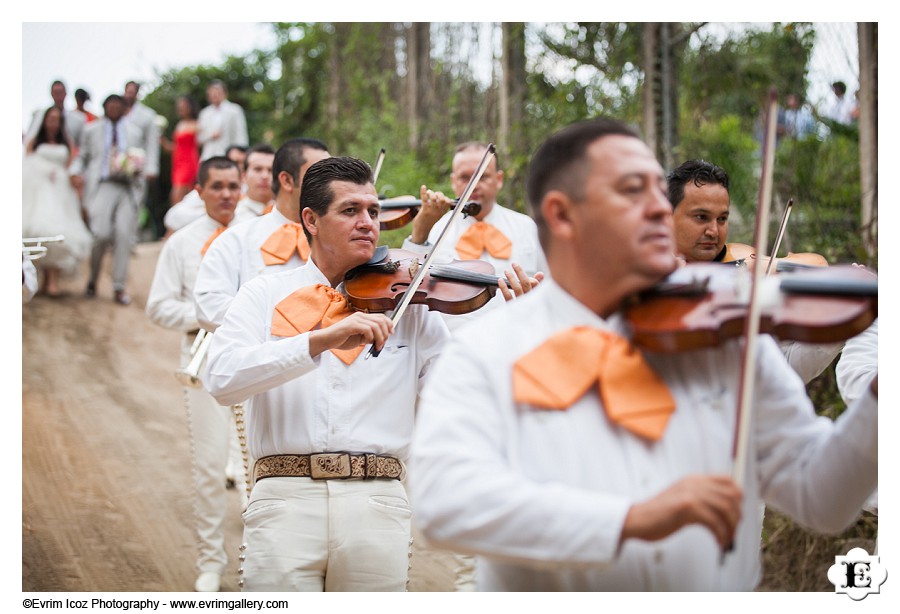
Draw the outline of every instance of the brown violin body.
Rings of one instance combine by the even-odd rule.
[[[410,303],[427,305],[429,309],[453,315],[468,313],[481,307],[493,297],[497,289],[498,279],[491,264],[480,260],[455,261],[445,265],[432,265]],[[391,249],[384,261],[359,267],[348,273],[344,281],[344,288],[351,306],[360,311],[371,312],[383,312],[395,309],[409,286],[421,264],[418,254],[403,249]]]
[[[819,254],[810,252],[802,252],[798,253],[788,252],[787,256],[776,259],[774,271],[779,272],[800,267],[815,267],[828,266],[827,260]],[[757,260],[767,267],[769,262],[769,257],[757,258],[755,249],[749,245],[738,243],[728,243],[726,247],[726,254],[721,262],[744,262],[751,271]]]
[[[781,339],[813,343],[831,343],[846,340],[864,331],[877,318],[877,277],[867,269],[846,265],[836,265],[831,267],[799,270],[777,276],[781,297],[778,306],[762,309],[759,331]],[[739,300],[735,288],[709,291],[702,281],[707,265],[689,264],[681,270],[696,268],[696,278],[702,283],[661,285],[640,297],[634,304],[626,309],[626,317],[635,345],[654,352],[672,353],[717,346],[727,340],[741,336],[748,311],[746,303]]]

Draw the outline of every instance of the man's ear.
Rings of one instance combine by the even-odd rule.
[[[312,236],[316,236],[318,231],[317,225],[318,215],[311,208],[307,207],[302,209],[300,213],[301,222]]]
[[[552,237],[566,241],[570,240],[574,235],[575,228],[572,214],[572,210],[575,205],[566,194],[558,190],[552,190],[546,193],[541,203],[541,212],[549,232]]]
[[[294,182],[293,178],[289,172],[285,171],[281,171],[278,175],[280,190],[284,190],[288,191],[293,190],[294,186]]]

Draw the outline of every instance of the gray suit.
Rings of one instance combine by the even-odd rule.
[[[158,176],[159,172],[160,138],[160,130],[156,121],[157,113],[145,105],[136,101],[125,119],[141,129],[141,139],[140,144],[136,143],[132,146],[141,147],[146,152],[146,161],[144,174],[148,176]]]
[[[140,208],[146,189],[146,182],[142,174],[126,183],[105,178],[108,161],[105,136],[111,123],[107,118],[103,117],[87,125],[83,134],[81,147],[69,170],[69,174],[82,176],[85,180],[84,193],[84,203],[89,215],[89,225],[94,237],[94,245],[92,250],[90,281],[95,285],[99,274],[103,257],[108,247],[113,246],[113,285],[115,291],[124,291],[131,249],[135,239]],[[118,145],[120,152],[132,147],[140,147],[143,137],[141,129],[126,117],[119,120],[124,130],[124,143],[120,141]]]
[[[217,110],[214,105],[205,106],[199,113],[197,139],[202,148],[201,155],[201,161],[213,156],[225,155],[227,148],[232,145],[247,146],[249,142],[245,114],[241,106],[224,99]],[[216,132],[220,133],[217,138],[212,138]]]

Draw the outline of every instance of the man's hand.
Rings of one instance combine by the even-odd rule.
[[[504,271],[505,279],[500,276],[498,286],[502,295],[506,301],[510,301],[517,297],[526,293],[537,287],[544,278],[543,272],[537,272],[533,278],[528,276],[518,263],[512,263],[512,271],[508,270]]]
[[[426,242],[432,228],[451,207],[456,202],[440,192],[435,192],[422,185],[420,189],[420,195],[421,205],[418,214],[413,218],[412,231],[410,238],[411,242],[422,245]]]
[[[687,525],[698,524],[706,526],[712,533],[723,550],[733,543],[736,528],[741,517],[742,492],[729,476],[693,475],[684,478],[648,501],[633,505],[628,512],[620,539],[636,538],[651,541],[663,539]]]
[[[393,323],[386,315],[378,313],[371,313],[355,312],[341,321],[326,328],[311,331],[309,338],[309,348],[310,356],[314,357],[328,350],[335,349],[346,350],[370,343],[374,343],[375,349],[381,351],[388,337],[393,331]]]
[[[72,175],[70,178],[70,183],[76,190],[80,190],[84,185],[84,178],[80,175]]]

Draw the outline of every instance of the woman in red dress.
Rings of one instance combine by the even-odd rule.
[[[197,103],[191,96],[180,96],[176,102],[176,109],[179,119],[174,129],[172,141],[162,136],[161,142],[164,149],[172,155],[170,204],[173,205],[181,201],[194,187],[196,181],[199,164],[199,151],[196,137],[199,108]]]

